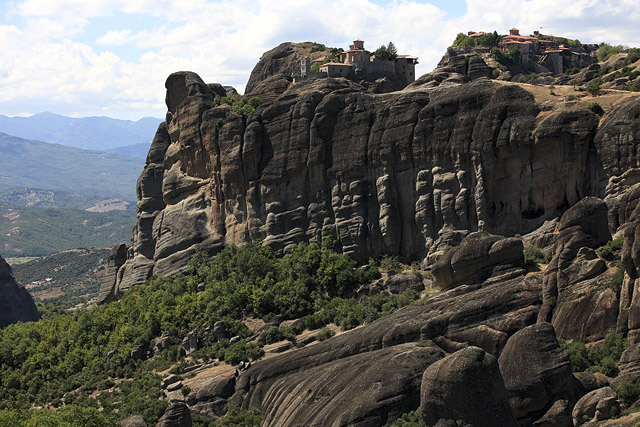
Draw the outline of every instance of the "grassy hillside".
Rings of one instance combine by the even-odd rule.
[[[42,256],[70,249],[95,247],[100,248],[109,248],[119,242],[126,242],[130,240],[131,231],[135,223],[136,215],[135,211],[112,211],[100,213],[96,213],[70,208],[18,208],[6,205],[0,205],[0,254],[4,257],[31,256]]]
[[[0,133],[0,158],[2,158],[2,168],[0,172],[0,192],[22,187],[65,191],[77,194],[87,194],[104,198],[113,197],[131,201],[135,200],[135,187],[137,179],[144,165],[143,159],[96,151],[90,151],[36,141],[27,140]]]
[[[51,302],[63,307],[68,307],[80,302],[86,302],[97,295],[101,276],[103,274],[110,249],[77,249],[49,255],[32,261],[12,266],[13,272],[17,280],[27,288],[36,301]]]

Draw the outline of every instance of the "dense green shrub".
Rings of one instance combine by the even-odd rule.
[[[476,46],[491,47],[498,46],[499,39],[500,37],[495,30],[493,33],[486,33],[476,38]]]
[[[426,426],[426,425],[419,411],[410,411],[412,412],[405,413],[392,424],[392,427],[422,427]]]
[[[620,400],[628,405],[630,405],[637,401],[640,397],[640,379],[632,383],[627,383],[618,385],[614,385],[613,387],[617,394]]]
[[[212,103],[212,107],[216,107],[225,104],[231,106],[231,108],[228,114],[234,113],[239,115],[250,116],[254,112],[256,108],[262,104],[262,100],[257,97],[246,98],[238,96],[234,97],[223,97],[216,95]]]
[[[473,38],[470,37],[463,33],[458,33],[455,40],[454,39],[453,46],[460,48],[465,48],[469,49],[475,47],[476,44]]]
[[[622,249],[624,242],[624,237],[619,237],[608,242],[604,245],[597,249],[597,252],[601,257],[606,258],[612,253],[617,250]]]
[[[267,319],[277,314],[287,319],[305,317],[305,327],[316,329],[333,322],[347,329],[369,322],[417,300],[419,296],[411,290],[397,296],[377,295],[359,300],[344,298],[358,287],[380,276],[376,266],[358,267],[354,260],[335,251],[340,249],[340,240],[327,232],[316,243],[295,245],[287,255],[277,258],[269,248],[256,243],[227,247],[212,259],[201,250],[196,252],[188,264],[187,273],[173,278],[153,277],[144,285],[131,288],[120,301],[72,313],[61,313],[51,310],[38,322],[14,324],[0,330],[0,409],[20,410],[49,403],[101,409],[106,414],[119,418],[134,414],[142,414],[149,425],[154,425],[168,404],[161,399],[160,378],[154,373],[168,369],[173,365],[172,372],[181,373],[188,366],[178,342],[191,330],[200,331],[203,346],[190,357],[202,360],[218,359],[233,364],[258,358],[265,354],[260,346],[245,340],[251,333],[240,320],[248,314]],[[166,332],[176,343],[150,360],[133,360],[130,353],[134,345],[148,346],[150,341]],[[238,342],[204,340],[204,331],[221,319],[232,334],[239,337]],[[294,338],[301,328],[283,327],[270,330],[270,340]],[[199,283],[204,283],[205,291],[197,292]]]
[[[286,340],[288,340],[295,343],[295,339],[296,333],[290,328],[282,328],[275,326],[271,326],[266,335],[265,340],[266,344],[270,344]]]
[[[614,275],[613,276],[609,285],[609,287],[613,290],[618,293],[621,291],[622,285],[624,281],[624,275],[625,271],[623,266],[618,266]]]
[[[538,264],[544,264],[548,263],[548,259],[544,252],[540,248],[530,245],[525,245],[523,250],[524,260],[527,265],[534,266]]]
[[[52,427],[56,426],[69,427],[117,427],[116,417],[112,415],[104,414],[93,408],[84,408],[74,405],[70,405],[56,410],[44,409],[31,410],[18,412],[16,411],[0,411],[0,425],[7,427]]]
[[[517,65],[520,61],[520,57],[521,53],[519,49],[515,46],[510,46],[507,53],[503,53],[498,47],[494,47],[491,51],[491,53],[494,57],[498,63],[506,66],[510,66]]]
[[[625,50],[624,46],[621,45],[613,46],[607,43],[601,43],[600,47],[597,49],[596,54],[597,59],[601,62],[605,61],[612,56],[621,52]]]
[[[264,421],[263,417],[258,410],[254,408],[247,410],[239,408],[234,408],[229,413],[215,421],[214,427],[260,427]]]
[[[323,328],[318,334],[316,337],[318,341],[323,341],[332,337],[335,336],[335,332],[332,330],[328,328]]]
[[[589,105],[589,110],[600,116],[604,115],[604,111],[602,107],[599,103],[595,102]]]
[[[567,346],[561,339],[560,342],[569,355],[573,372],[580,372],[584,371],[595,372],[600,372],[608,376],[615,376],[618,372],[618,363],[622,353],[629,345],[628,341],[614,333],[609,333],[601,344],[588,349],[583,342],[575,342]]]
[[[596,96],[600,94],[602,81],[600,78],[596,78],[591,81],[585,86],[585,90],[590,94],[593,96]]]

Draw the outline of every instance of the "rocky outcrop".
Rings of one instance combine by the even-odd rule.
[[[147,427],[147,425],[143,417],[139,415],[134,415],[136,416],[131,416],[121,420],[118,424],[122,427]]]
[[[560,348],[552,325],[548,323],[540,323],[522,329],[509,338],[499,358],[500,370],[508,393],[510,405],[519,421],[527,420],[534,421],[545,416],[548,411],[553,410],[555,420],[564,418],[570,422],[571,418],[570,409],[576,401],[575,390],[575,382],[567,353]]]
[[[157,422],[156,427],[192,427],[192,422],[191,413],[187,405],[183,402],[174,402],[169,405],[162,416]]]
[[[235,378],[215,377],[203,382],[193,389],[186,399],[186,402],[189,406],[192,412],[206,416],[211,419],[224,415],[227,411],[227,399],[233,395],[235,386]]]
[[[121,269],[122,265],[126,262],[128,249],[126,244],[122,243],[113,247],[110,254],[107,259],[106,270],[101,280],[100,291],[97,299],[101,303],[107,303],[116,300],[117,290],[116,286],[120,282],[122,278],[117,276],[119,271],[123,273]]]
[[[602,339],[608,332],[614,332],[618,313],[619,301],[615,292],[607,288],[600,275],[606,268],[604,261],[596,256],[594,249],[610,240],[607,217],[608,213],[607,205],[599,198],[588,197],[581,200],[565,212],[561,218],[556,241],[553,248],[553,257],[544,275],[543,294],[543,306],[539,315],[539,321],[551,321],[560,337],[582,341]]]
[[[15,280],[11,267],[1,256],[0,258],[0,327],[4,327],[10,324],[18,322],[37,321],[40,317],[32,297],[26,289]]]
[[[590,392],[584,396],[577,402],[572,411],[573,423],[574,426],[597,426],[603,421],[610,418],[612,414],[620,412],[620,406],[618,401],[616,392],[610,387],[605,387]]]
[[[369,420],[367,425],[389,425],[401,413],[418,409],[421,383],[425,369],[444,356],[444,352],[454,352],[469,346],[479,347],[494,357],[498,357],[508,338],[518,330],[535,322],[539,305],[540,280],[520,277],[498,283],[481,283],[474,285],[462,285],[431,299],[399,311],[362,327],[310,346],[257,362],[238,377],[231,406],[256,407],[266,414],[269,425],[351,425]],[[312,418],[316,424],[301,422],[304,416]]]
[[[448,357],[432,364],[424,371],[420,393],[421,399],[420,410],[426,425],[468,425],[477,427],[514,426],[518,425],[508,401],[506,389],[495,358],[478,347],[468,347],[455,353]]]
[[[138,185],[138,219],[130,248],[116,247],[100,296],[107,302],[153,275],[173,275],[183,271],[197,247],[212,255],[226,245],[259,241],[282,253],[298,242],[315,240],[324,231],[337,231],[344,252],[365,261],[370,255],[389,254],[424,260],[444,293],[334,338],[258,361],[232,379],[219,378],[188,395],[186,402],[196,412],[213,419],[232,407],[259,408],[268,425],[389,425],[402,413],[419,408],[430,424],[509,425],[570,425],[573,419],[588,417],[593,404],[572,417],[575,402],[585,393],[609,383],[596,375],[572,375],[567,356],[555,338],[594,342],[615,331],[628,336],[634,344],[623,355],[620,378],[637,378],[640,293],[636,292],[640,277],[640,219],[639,96],[618,103],[601,119],[585,108],[563,106],[545,111],[525,89],[488,80],[489,69],[478,55],[448,55],[434,72],[420,78],[400,92],[380,93],[393,86],[383,80],[369,86],[342,79],[317,79],[290,84],[297,54],[296,45],[284,44],[264,55],[252,75],[246,92],[264,101],[252,114],[234,114],[228,105],[213,106],[213,99],[233,92],[218,84],[206,84],[194,72],[176,72],[167,79],[167,122],[159,127]],[[595,251],[616,233],[626,240],[621,254],[626,278],[620,292],[608,286],[616,264]],[[525,241],[539,247],[553,244],[551,262],[546,268],[524,267],[523,243],[515,234],[525,234]],[[393,277],[357,291],[360,295],[424,288],[419,278]],[[203,342],[230,337],[218,324],[201,335]],[[189,410],[179,401],[167,410],[166,419]],[[161,352],[166,345],[154,342],[150,354]],[[257,341],[267,330],[255,331]]]
[[[432,272],[436,280],[436,284],[444,289],[448,289],[466,283],[475,283],[483,281],[495,274],[503,276],[507,271],[511,275],[525,274],[524,266],[523,245],[522,240],[515,238],[505,238],[484,232],[475,232],[466,237],[459,246],[453,248],[441,257],[432,267]]]
[[[442,350],[410,344],[403,344],[387,348],[366,352],[343,358],[312,368],[277,379],[269,389],[264,391],[261,402],[262,410],[265,415],[265,425],[292,426],[301,425],[316,426],[339,425],[383,425],[418,406],[418,399],[422,373],[427,366],[444,357]],[[384,384],[383,388],[374,384]],[[336,377],[335,372],[341,372]]]
[[[473,80],[481,77],[490,78],[492,74],[493,69],[487,65],[480,55],[473,53],[461,53],[454,50],[448,50],[439,63],[437,69],[446,72],[452,72],[466,76]]]
[[[276,78],[280,79],[284,77],[290,79],[294,71],[296,65],[299,61],[297,53],[299,49],[294,43],[285,42],[271,50],[264,53],[254,68],[251,73],[244,92],[253,96],[262,92],[257,88],[262,85],[264,87],[264,82],[271,78]]]
[[[270,97],[249,117],[229,113],[229,106],[211,107],[213,97],[227,91],[219,85],[207,85],[194,73],[174,73],[167,81],[167,123],[160,127],[138,186],[138,222],[134,231],[132,248],[116,279],[115,296],[153,274],[172,275],[182,270],[197,244],[212,255],[225,245],[261,240],[279,252],[295,243],[314,239],[325,228],[339,231],[344,252],[365,259],[371,254],[386,253],[436,260],[446,246],[457,246],[469,232],[481,231],[504,236],[527,232],[558,216],[587,195],[605,196],[602,182],[629,162],[617,166],[616,153],[622,154],[635,140],[623,137],[635,126],[605,120],[606,134],[592,111],[576,109],[556,110],[537,122],[539,108],[530,94],[519,87],[501,85],[482,78],[472,81],[452,64],[417,80],[403,91],[373,95],[353,82],[337,79],[308,80],[294,85],[276,84]],[[257,66],[255,87],[276,76],[281,65]],[[621,107],[630,121],[639,98],[632,98]]]

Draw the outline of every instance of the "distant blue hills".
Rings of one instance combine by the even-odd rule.
[[[145,158],[158,126],[164,120],[157,118],[145,118],[135,121],[115,119],[107,117],[95,117],[73,118],[59,115],[48,112],[42,112],[29,117],[11,117],[0,115],[0,132],[9,135],[30,140],[35,140],[88,150],[107,151],[137,157]]]
[[[47,190],[60,190],[75,194],[89,195],[95,198],[115,198],[128,201],[136,201],[136,180],[144,166],[145,160],[139,157],[134,157],[94,150],[86,150],[62,145],[30,140],[0,133],[0,192],[21,188]]]

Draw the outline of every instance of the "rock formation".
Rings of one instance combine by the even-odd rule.
[[[420,410],[427,425],[472,425],[477,427],[502,425],[506,427],[518,425],[507,398],[507,392],[495,358],[478,347],[469,347],[458,351],[449,357],[433,364],[424,371],[421,389],[421,405]]]
[[[510,405],[518,419],[530,419],[535,420],[543,417],[546,412],[552,409],[556,412],[554,417],[567,419],[570,423],[571,415],[570,409],[576,401],[574,389],[575,383],[568,355],[560,348],[552,325],[548,323],[539,323],[522,329],[509,338],[499,358],[500,370],[504,379],[509,398]],[[558,410],[563,407],[563,411]]]
[[[252,114],[234,114],[228,105],[213,106],[214,97],[227,95],[231,89],[203,82],[194,72],[177,72],[167,78],[167,120],[159,127],[138,183],[138,219],[130,245],[114,248],[100,294],[102,302],[113,300],[152,275],[173,275],[183,271],[197,247],[212,255],[227,245],[259,240],[282,253],[298,242],[314,241],[325,230],[339,233],[343,251],[358,259],[385,253],[423,260],[443,293],[347,333],[254,363],[234,379],[217,378],[190,393],[185,403],[174,404],[163,418],[187,417],[189,409],[213,419],[233,407],[260,409],[267,425],[390,425],[404,412],[418,410],[431,425],[567,425],[601,419],[602,411],[618,407],[606,389],[611,380],[592,374],[572,375],[568,357],[556,339],[597,342],[613,331],[628,337],[633,345],[623,354],[620,377],[632,381],[640,376],[640,292],[639,204],[640,194],[640,95],[621,101],[601,120],[590,110],[569,105],[543,110],[523,87],[488,80],[488,68],[477,55],[446,55],[438,68],[399,92],[377,94],[345,79],[318,79],[292,84],[287,76],[297,50],[286,43],[265,54],[252,74],[246,90],[264,101]],[[620,291],[609,287],[614,266],[596,250],[614,236],[623,236],[622,263],[626,274]],[[526,269],[523,245],[551,246],[551,261],[545,270]],[[402,278],[387,279],[390,288],[402,289]],[[608,402],[600,408],[592,396],[604,396]],[[370,286],[357,294],[376,293]]]
[[[635,148],[640,97],[630,98],[616,107],[616,120],[606,116],[599,127],[597,115],[586,109],[572,108],[556,109],[542,118],[532,95],[518,86],[494,83],[484,78],[479,57],[447,57],[435,71],[422,77],[401,92],[371,94],[358,84],[340,79],[307,80],[293,85],[278,80],[290,68],[294,47],[282,45],[264,55],[254,71],[247,90],[264,98],[261,106],[250,116],[230,114],[228,106],[211,107],[214,96],[228,93],[220,84],[205,84],[194,72],[176,72],[167,79],[167,119],[159,128],[138,184],[138,220],[128,258],[119,270],[111,291],[104,285],[101,300],[113,298],[154,274],[171,275],[182,270],[197,244],[212,255],[225,245],[259,240],[279,251],[286,250],[294,243],[313,240],[324,230],[338,230],[345,253],[365,259],[372,254],[388,253],[411,257],[427,257],[427,265],[436,260],[446,246],[457,246],[469,232],[482,231],[503,236],[529,232],[558,217],[587,195],[605,198],[608,181],[637,165]],[[618,201],[618,222],[629,216],[630,197]]]
[[[24,287],[16,282],[9,264],[0,256],[0,328],[17,322],[38,321],[40,317],[32,297]]]

